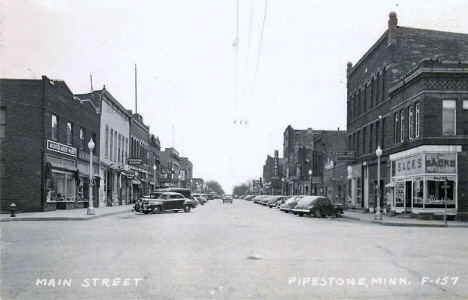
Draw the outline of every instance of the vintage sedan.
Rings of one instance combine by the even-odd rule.
[[[271,196],[266,205],[270,207],[271,208],[278,206],[278,204],[282,204],[282,201],[287,197],[285,196]]]
[[[288,213],[294,208],[295,208],[298,202],[304,197],[306,197],[306,195],[298,195],[296,196],[291,196],[282,206],[281,204],[280,210],[285,212]]]
[[[223,203],[231,203],[232,205],[233,201],[233,197],[230,195],[224,195],[222,199]]]
[[[321,196],[308,196],[301,199],[296,206],[292,211],[298,215],[302,217],[304,215],[313,215],[318,218],[328,216],[333,216],[340,217],[344,213],[343,208],[339,205],[334,205],[328,198]]]
[[[181,211],[190,212],[192,208],[196,207],[195,203],[191,200],[184,197],[182,194],[174,192],[163,192],[156,198],[145,197],[141,199],[135,204],[134,209],[135,211],[140,212],[147,214],[151,212],[154,214],[157,214],[163,211],[171,211],[176,212]]]

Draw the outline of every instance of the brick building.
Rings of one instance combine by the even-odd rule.
[[[186,157],[181,157],[180,178],[181,183],[180,186],[184,188],[190,188],[192,177],[193,179],[193,165],[191,161]]]
[[[100,151],[99,134],[100,110],[90,101],[81,101],[75,97],[64,81],[50,79],[43,75],[41,80],[0,79],[0,105],[2,120],[1,150],[2,158],[0,176],[2,207],[3,211],[14,201],[19,211],[45,211],[86,207],[89,201],[90,171],[90,151],[87,144],[92,138],[95,144],[93,151],[94,182],[99,186],[99,155]],[[93,192],[94,206],[99,204],[98,191],[94,187]]]
[[[273,158],[269,154],[263,167],[263,190],[264,194],[277,195],[281,195],[283,191],[282,181],[283,175],[283,160],[279,156],[279,151],[275,150]]]
[[[347,76],[348,80],[347,123],[349,148],[356,152],[356,159],[348,168],[350,204],[367,209],[375,207],[378,194],[383,195],[381,206],[387,205],[397,212],[407,211],[417,214],[423,212],[443,213],[445,190],[448,194],[449,214],[466,218],[468,210],[468,201],[466,177],[467,169],[466,147],[468,140],[465,130],[465,125],[468,94],[466,66],[468,58],[468,35],[455,33],[401,27],[397,26],[396,14],[391,12],[387,30],[381,37],[355,65],[348,63]],[[375,152],[379,145],[382,150],[380,174],[377,174],[377,158]],[[443,190],[445,181],[448,188]]]
[[[149,178],[150,184],[152,189],[158,188],[159,184],[158,180],[160,172],[161,165],[160,164],[160,152],[161,146],[159,138],[154,135],[155,134],[150,134],[148,142],[149,152],[149,171],[152,176],[149,176]]]
[[[170,187],[180,187],[180,177],[181,163],[181,159],[177,150],[172,147],[170,148],[165,148],[165,150],[161,152],[161,171],[162,175],[160,179],[160,184]]]
[[[152,174],[152,165],[150,172],[149,159],[149,149],[148,145],[149,135],[149,126],[144,124],[143,117],[139,114],[132,114],[130,125],[130,154],[128,160],[128,164],[130,167],[130,172],[133,173],[131,195],[132,203],[143,196],[149,194],[150,190],[149,179],[149,175]]]

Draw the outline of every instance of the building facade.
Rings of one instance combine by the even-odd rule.
[[[161,152],[161,171],[162,175],[160,179],[160,184],[161,184],[167,187],[180,187],[181,185],[180,181],[181,159],[178,151],[172,147],[170,148],[165,148],[165,150]]]
[[[101,160],[99,174],[101,179],[99,191],[100,197],[100,206],[112,206],[130,204],[130,190],[131,186],[129,177],[132,177],[132,173],[128,172],[129,168],[127,161],[129,150],[130,121],[132,116],[111,94],[104,86],[102,90],[97,90],[87,94],[79,94],[74,96],[80,99],[90,99],[101,110],[100,133],[101,141],[100,156]]]
[[[356,158],[348,168],[348,179],[351,205],[373,210],[378,199],[382,199],[380,206],[387,206],[398,212],[411,212],[417,214],[423,212],[443,212],[442,202],[449,204],[450,214],[465,218],[467,210],[465,182],[458,179],[466,172],[466,136],[464,130],[464,101],[467,97],[467,85],[466,68],[468,35],[402,27],[397,26],[396,13],[390,13],[388,23],[388,29],[381,37],[355,65],[348,63],[347,133],[349,148],[356,153]],[[376,151],[379,146],[382,150],[379,175]]]
[[[283,186],[284,179],[282,182],[283,176],[283,167],[282,162],[284,161],[279,158],[279,151],[275,150],[273,158],[269,154],[263,167],[263,193],[270,195],[281,195],[283,191]]]
[[[180,186],[183,188],[191,188],[191,181],[193,177],[193,166],[192,162],[187,158],[189,157],[180,157],[181,161],[180,180]]]
[[[149,156],[149,172],[151,176],[149,176],[149,180],[150,184],[152,190],[160,187],[158,181],[161,167],[160,160],[160,153],[161,147],[159,138],[154,135],[155,134],[150,134],[148,142]]]
[[[0,148],[2,155],[0,174],[2,209],[7,209],[11,203],[15,203],[19,211],[47,211],[59,209],[68,209],[88,207],[91,183],[99,187],[100,137],[99,127],[100,111],[91,101],[82,101],[74,96],[64,81],[50,79],[43,75],[42,80],[26,80],[4,79],[0,80],[0,108],[2,124]],[[93,200],[96,207],[99,203],[99,194],[96,188],[93,188]],[[94,177],[90,179],[90,159],[93,160]],[[94,146],[91,154],[88,144],[92,138]]]
[[[130,125],[130,146],[129,152],[130,154],[128,160],[129,170],[132,174],[131,186],[132,185],[130,190],[131,194],[130,196],[133,203],[145,195],[149,194],[150,190],[149,179],[149,174],[152,174],[152,165],[150,172],[149,159],[149,149],[148,145],[149,135],[149,126],[144,124],[143,117],[139,114],[132,114]]]

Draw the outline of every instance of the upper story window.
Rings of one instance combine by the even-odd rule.
[[[300,135],[298,132],[295,136],[295,141],[298,142],[300,141]]]
[[[59,131],[58,117],[56,115],[52,115],[51,120],[52,124],[51,122],[51,136],[52,140],[57,141],[58,141],[58,129]]]
[[[419,137],[420,133],[420,105],[421,104],[417,103],[415,105],[415,136],[418,137]]]
[[[463,135],[468,135],[468,100],[464,100],[463,103]]]
[[[456,117],[455,112],[456,114],[456,101],[454,100],[443,100],[443,112],[442,120],[443,118],[442,130],[442,134],[445,135],[455,135],[456,133],[456,126],[455,128]]]
[[[107,159],[109,152],[109,129],[108,125],[106,125],[105,130],[105,156]]]
[[[110,143],[109,150],[110,150],[109,152],[110,156],[109,154],[109,159],[112,160],[113,158],[113,130],[111,127],[110,132]]]
[[[399,113],[395,113],[394,120],[394,142],[395,144],[399,142]]]
[[[117,149],[118,147],[118,140],[117,131],[114,131],[114,161],[117,161],[118,155]]]
[[[6,108],[4,107],[0,107],[0,139],[2,140],[6,139]]]
[[[405,132],[404,125],[405,112],[404,109],[401,113],[400,118],[402,119],[400,120],[401,126],[401,132],[400,141],[403,142],[404,140],[404,130]]]
[[[67,122],[67,145],[71,145],[70,146],[73,144],[73,124],[71,122]]]
[[[408,110],[408,127],[409,139],[412,139],[413,137],[413,132],[414,134],[413,127],[413,107],[409,107]]]
[[[84,150],[85,148],[85,130],[84,128],[80,128],[79,136],[80,140],[80,150]]]

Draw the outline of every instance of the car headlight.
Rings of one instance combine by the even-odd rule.
[[[309,210],[313,208],[312,204],[311,206],[310,204],[307,208],[308,210],[309,208]]]

